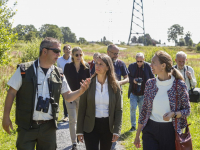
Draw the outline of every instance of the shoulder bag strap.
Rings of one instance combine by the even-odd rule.
[[[191,82],[189,78],[188,78],[190,85],[190,89],[192,89]],[[188,66],[186,66],[187,68],[187,72],[188,70]]]
[[[175,88],[176,92],[176,107],[175,105],[176,109],[175,107],[175,113],[177,110],[178,105],[177,107],[178,104],[178,92],[177,87],[178,79],[176,79],[176,90]],[[177,132],[177,118],[175,118],[175,129]]]

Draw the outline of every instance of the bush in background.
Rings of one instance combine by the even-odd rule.
[[[39,56],[40,45],[42,41],[42,39],[40,39],[36,38],[28,42],[27,43],[27,44],[23,46],[21,51],[22,51],[23,54],[21,59],[23,63],[24,62],[27,62],[36,60]]]
[[[200,52],[200,42],[197,46],[197,52]]]
[[[8,56],[4,54],[6,54],[6,51],[10,50],[11,46],[15,43],[17,37],[15,36],[18,34],[14,34],[11,28],[12,25],[13,24],[8,21],[15,15],[15,11],[13,11],[13,9],[7,7],[8,0],[3,0],[5,1],[0,1],[0,65],[4,65],[4,63],[6,61],[2,61],[6,59],[5,57]],[[16,4],[15,2],[14,6]]]

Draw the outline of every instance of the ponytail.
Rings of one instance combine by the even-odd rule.
[[[184,81],[184,79],[181,73],[175,68],[172,69],[172,75],[176,78],[174,79],[179,79],[183,81]]]

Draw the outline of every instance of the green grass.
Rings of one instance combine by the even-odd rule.
[[[188,55],[188,60],[187,64],[193,67],[197,81],[197,86],[200,87],[200,55],[192,51],[188,51],[182,47],[167,47],[165,48],[148,46],[146,47],[131,47],[122,45],[120,46],[128,49],[120,51],[119,59],[123,60],[126,63],[127,67],[130,63],[135,62],[135,56],[137,52],[141,52],[145,53],[146,61],[150,62],[153,55],[155,51],[159,50],[163,50],[167,51],[171,55],[174,61],[176,52],[181,50],[186,52]],[[22,62],[22,58],[24,51],[30,50],[29,52],[34,54],[34,52],[30,52],[32,49],[25,48],[32,43],[22,43],[18,42],[8,54],[13,57],[7,66],[0,66],[0,118],[2,121],[4,103],[7,92],[8,87],[6,84],[9,79],[15,71],[17,64]],[[123,120],[121,136],[122,143],[127,150],[136,150],[133,144],[136,132],[131,133],[127,132],[131,129],[130,114],[130,101],[128,98],[128,84],[123,86]],[[190,130],[192,135],[193,145],[194,150],[200,150],[200,135],[199,137],[200,129],[200,103],[196,104],[192,103],[191,106],[191,114],[188,118],[188,122],[191,123]],[[12,150],[16,149],[15,146],[17,135],[16,131],[17,127],[15,124],[15,104],[14,104],[11,111],[11,119],[13,123],[14,129],[9,136],[3,129],[0,124],[0,150]],[[84,58],[86,62],[91,61],[92,57],[95,52],[106,53],[107,46],[100,45],[96,44],[88,45],[81,45],[70,43],[72,47],[77,47],[77,46],[81,47],[85,55]],[[59,121],[63,117],[62,96],[60,99],[60,106]],[[38,46],[37,44],[33,46],[34,48]],[[137,111],[137,120],[138,118],[138,109]],[[142,148],[138,149],[142,150]]]

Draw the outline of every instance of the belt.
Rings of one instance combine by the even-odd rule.
[[[49,120],[33,120],[33,123],[36,123],[38,125],[42,124],[47,123],[53,120],[53,119]]]

